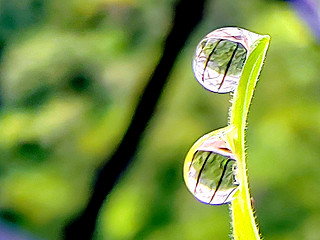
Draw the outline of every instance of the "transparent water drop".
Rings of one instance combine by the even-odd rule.
[[[200,201],[209,204],[216,205],[225,204],[231,202],[239,186],[239,184],[236,178],[236,171],[237,163],[235,157],[224,139],[224,133],[223,131],[208,137],[192,152],[192,156],[188,154],[190,158],[185,160],[184,175],[186,184],[190,192]]]
[[[225,28],[218,29],[210,33],[205,37],[201,41],[198,45],[193,60],[193,69],[196,79],[202,86],[210,91],[218,93],[228,93],[234,91],[238,85],[246,58],[254,42],[258,37],[259,35],[246,30],[234,27],[227,27]]]

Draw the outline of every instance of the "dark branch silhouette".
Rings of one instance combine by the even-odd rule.
[[[92,238],[95,228],[97,217],[100,209],[106,197],[113,188],[121,175],[128,167],[135,155],[138,145],[146,127],[153,113],[162,91],[178,55],[181,49],[184,45],[188,37],[201,18],[205,0],[193,1],[195,0],[182,0],[177,3],[175,10],[175,15],[172,27],[167,37],[162,56],[158,64],[150,78],[141,97],[140,98],[130,124],[121,142],[109,161],[106,158],[104,166],[97,171],[97,176],[92,195],[83,213],[74,221],[65,228],[65,239],[68,240],[80,239],[85,240]]]

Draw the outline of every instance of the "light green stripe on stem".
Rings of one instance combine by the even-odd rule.
[[[240,187],[232,203],[231,209],[232,213],[232,220],[233,236],[235,240],[255,240],[260,239],[258,228],[255,222],[253,210],[251,203],[249,190],[246,164],[245,145],[245,131],[248,112],[253,94],[268,47],[270,39],[270,36],[261,36],[254,44],[253,48],[250,50],[249,55],[246,61],[238,87],[234,94],[232,107],[230,113],[230,125],[235,129],[228,137],[230,141],[232,150],[235,154],[238,161],[237,179],[240,183]]]

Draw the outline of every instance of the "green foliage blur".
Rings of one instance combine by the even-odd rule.
[[[92,190],[95,169],[110,156],[120,141],[129,122],[140,94],[147,80],[161,55],[164,40],[172,22],[174,0],[155,1],[145,0],[0,0],[0,105],[0,218],[43,239],[61,239],[64,226],[84,208]],[[197,201],[188,191],[182,179],[182,168],[185,155],[194,142],[205,133],[226,125],[227,121],[230,96],[210,93],[201,87],[193,77],[191,62],[196,45],[204,35],[217,28],[227,26],[238,26],[258,33],[271,35],[271,44],[250,111],[247,136],[249,179],[261,233],[267,240],[318,240],[320,235],[320,147],[320,83],[319,79],[320,48],[308,27],[287,4],[279,1],[249,0],[208,0],[203,20],[181,52],[152,120],[148,126],[136,159],[106,201],[99,217],[95,239],[127,240],[132,239],[165,240],[229,239],[231,231],[228,206],[208,206]]]

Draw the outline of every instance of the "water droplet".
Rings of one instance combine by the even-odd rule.
[[[232,27],[218,29],[210,33],[204,38],[200,42],[197,47],[193,61],[193,69],[196,79],[202,86],[210,91],[218,93],[228,93],[234,91],[238,85],[245,61],[252,46],[258,35],[243,29]]]
[[[196,148],[192,148],[185,161],[184,174],[186,184],[190,192],[200,201],[209,204],[217,205],[224,204],[231,202],[238,188],[239,184],[236,178],[236,171],[237,163],[234,155],[231,151],[224,138],[225,131],[221,131],[216,134],[203,136],[206,138],[203,142],[201,138],[196,144],[195,142]],[[202,143],[199,145],[199,141]]]

